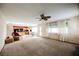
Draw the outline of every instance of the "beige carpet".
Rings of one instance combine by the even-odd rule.
[[[25,39],[24,37],[22,41],[22,39],[19,41],[13,42],[15,43],[6,44],[2,50],[1,53],[2,56],[38,56],[36,55],[41,56],[61,56],[65,55],[63,56],[69,55],[73,55],[73,54],[76,50],[76,46],[75,48],[76,45],[71,44],[62,42],[49,39],[38,37],[26,37]]]

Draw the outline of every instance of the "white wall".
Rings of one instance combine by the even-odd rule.
[[[2,17],[1,12],[0,15],[0,52],[1,50],[2,49],[4,45],[4,41],[6,37],[6,25],[5,21]]]

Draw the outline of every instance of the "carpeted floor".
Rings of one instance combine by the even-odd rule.
[[[68,56],[75,55],[79,55],[78,53],[79,53],[78,50],[79,52],[79,50],[78,46],[77,46],[73,44],[66,43],[62,42],[49,39],[38,37],[29,37],[27,38],[28,37],[22,39],[22,40],[14,42],[15,43],[6,44],[2,50],[0,54],[2,55],[0,56]]]

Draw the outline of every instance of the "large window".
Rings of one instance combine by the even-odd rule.
[[[18,32],[23,32],[23,29],[19,28],[21,29],[13,29],[16,30]]]
[[[55,23],[49,23],[48,26],[48,33],[58,33],[58,29],[57,22],[53,22]]]
[[[49,28],[49,31],[47,32],[52,33],[58,33],[58,28]]]

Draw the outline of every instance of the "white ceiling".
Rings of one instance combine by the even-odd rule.
[[[1,11],[5,18],[7,22],[12,22],[16,23],[14,22],[19,23],[24,23],[33,24],[37,24],[38,22],[39,21],[35,18],[39,18],[39,15],[43,13],[47,15],[50,15],[52,18],[49,20],[55,20],[67,18],[78,15],[78,5],[76,4],[65,4],[67,3],[63,4],[55,4],[51,3],[53,4],[44,3],[40,4],[42,3],[33,4],[35,3],[23,3],[11,4],[13,3],[7,4],[8,3],[4,4],[6,3],[2,4],[1,4],[0,8],[1,6]]]

